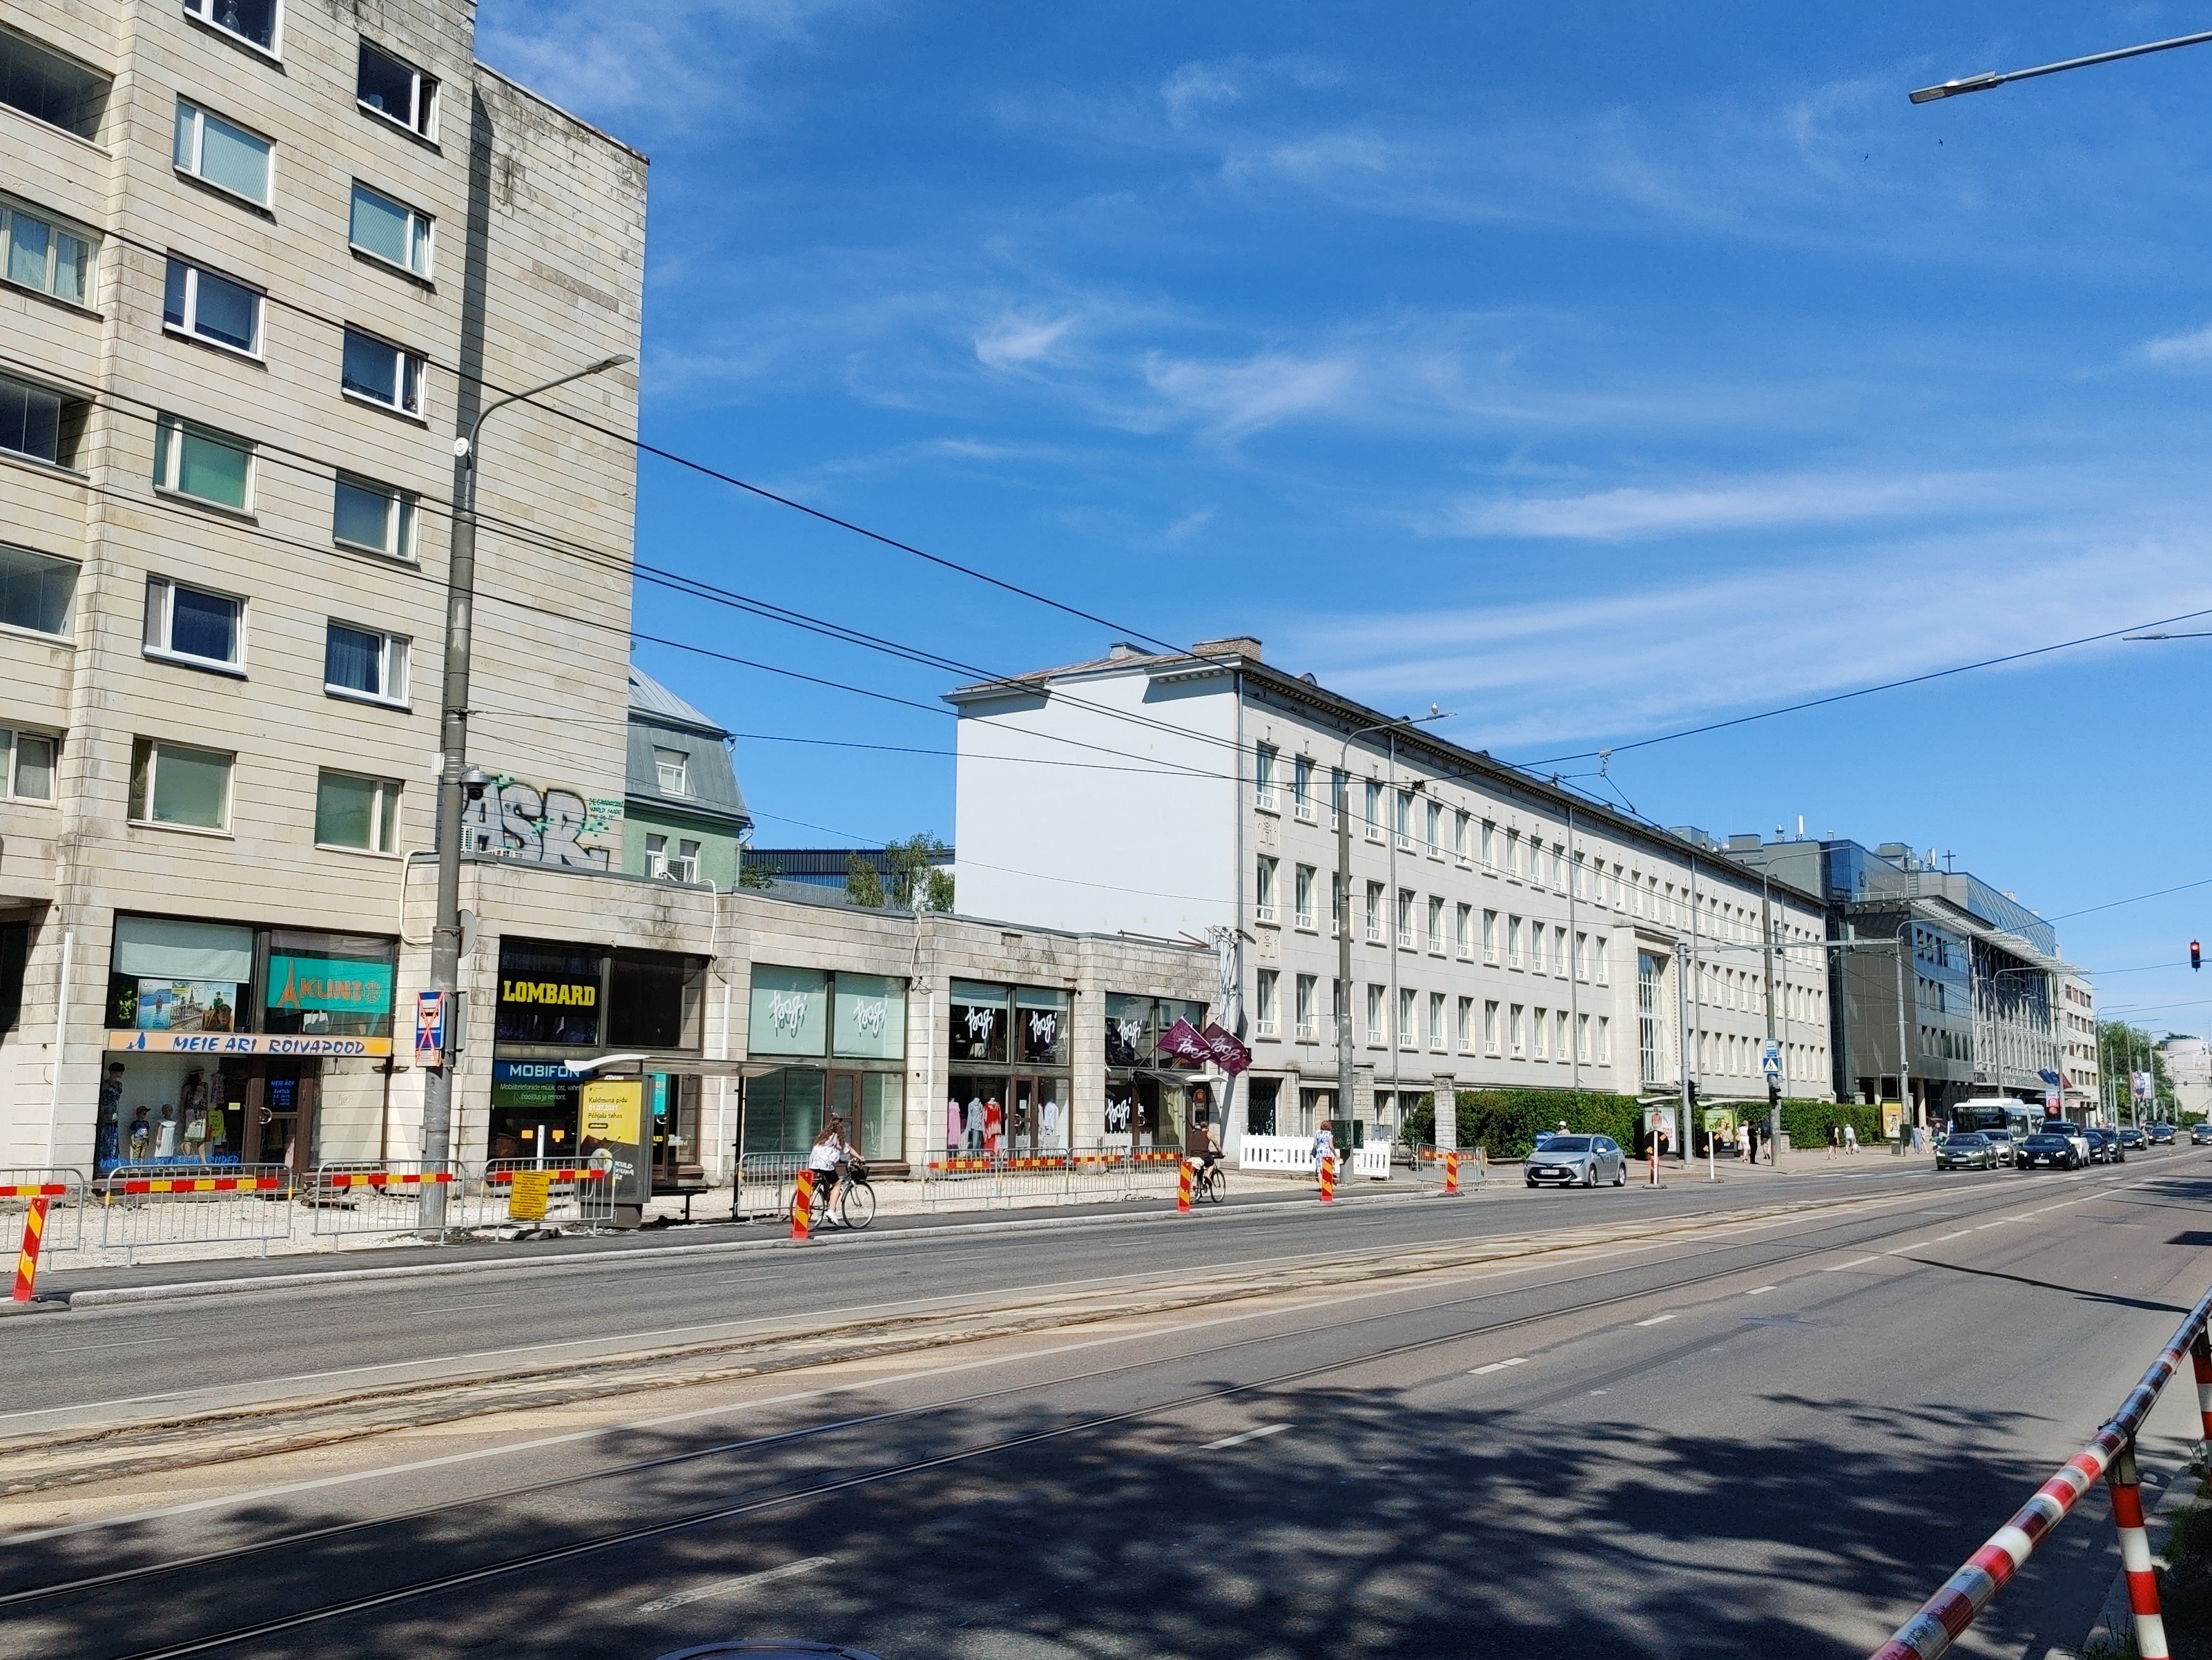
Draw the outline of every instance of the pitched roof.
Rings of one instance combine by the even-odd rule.
[[[629,708],[633,714],[644,714],[719,738],[728,737],[728,730],[632,664],[629,671]]]

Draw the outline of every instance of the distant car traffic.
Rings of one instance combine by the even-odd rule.
[[[2017,1140],[2013,1132],[2008,1128],[1984,1128],[1978,1132],[1989,1139],[1992,1145],[1996,1164],[2004,1166],[2010,1166],[2016,1163]]]
[[[2047,1117],[2039,1126],[2040,1133],[2055,1134],[2065,1136],[2073,1145],[2078,1164],[2087,1164],[2092,1158],[2092,1146],[2088,1136],[2083,1127],[2070,1122]]]
[[[2091,1161],[2114,1164],[2124,1162],[2125,1155],[2117,1131],[2099,1127],[2090,1127],[2085,1131],[2091,1143]]]
[[[2153,1146],[2170,1146],[2175,1140],[2175,1129],[2171,1123],[2161,1122],[2152,1124],[2148,1133],[2148,1140]]]
[[[2072,1170],[2079,1167],[2086,1159],[2071,1136],[2046,1129],[2034,1132],[2025,1138],[2019,1149],[2018,1167],[2022,1170],[2042,1168]]]
[[[2212,1122],[2200,1122],[2191,1127],[2191,1139],[2192,1143],[2199,1146],[2212,1145]]]
[[[1936,1150],[1936,1167],[1939,1170],[1964,1169],[1993,1170],[1997,1164],[1996,1148],[1986,1133],[1969,1132],[1949,1134],[1938,1142]]]
[[[1618,1144],[1604,1135],[1552,1134],[1531,1152],[1525,1164],[1527,1186],[1533,1188],[1547,1184],[1594,1186],[1607,1183],[1617,1187],[1625,1184],[1626,1157]]]
[[[2147,1139],[2142,1130],[2136,1126],[2127,1126],[2120,1128],[2118,1132],[2123,1149],[2142,1151],[2147,1145]]]

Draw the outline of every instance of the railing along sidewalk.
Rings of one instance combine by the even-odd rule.
[[[289,1240],[291,1231],[293,1172],[284,1164],[170,1164],[120,1165],[100,1178],[90,1195],[101,1211],[100,1250],[124,1251],[127,1264],[134,1264],[137,1251],[164,1247],[220,1243],[255,1243],[264,1257],[271,1240]]]
[[[0,1253],[11,1258],[21,1250],[26,1218],[35,1201],[45,1199],[48,1209],[40,1248],[42,1256],[82,1249],[88,1183],[82,1171],[70,1167],[0,1167]]]

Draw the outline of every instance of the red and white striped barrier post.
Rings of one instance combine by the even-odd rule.
[[[2170,1660],[2157,1584],[2145,1526],[2134,1441],[2130,1438],[2121,1448],[2106,1473],[2114,1520],[2118,1534],[2137,1650],[2142,1660]]]
[[[1176,1203],[1177,1213],[1190,1214],[1192,1210],[1193,1186],[1193,1162],[1186,1157],[1179,1164]]]
[[[2209,1443],[2212,1443],[2212,1337],[2201,1331],[2191,1343],[2191,1355],[2200,1414],[2201,1437]]]
[[[790,1237],[795,1242],[806,1243],[811,1240],[811,1215],[815,1184],[815,1173],[811,1168],[799,1171],[791,1218]]]
[[[1460,1177],[1459,1155],[1456,1151],[1449,1151],[1444,1156],[1444,1193],[1449,1195],[1456,1195],[1460,1191]]]
[[[12,1296],[15,1302],[27,1304],[32,1301],[42,1236],[51,1201],[46,1196],[31,1199],[25,1216],[21,1241]]]
[[[1324,1155],[1318,1168],[1319,1201],[1325,1204],[1334,1202],[1336,1176],[1336,1159],[1333,1152]]]

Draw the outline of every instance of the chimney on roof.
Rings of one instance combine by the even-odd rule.
[[[1191,648],[1193,655],[1206,658],[1236,657],[1258,662],[1262,660],[1262,642],[1254,636],[1233,636],[1195,642]]]
[[[1133,644],[1126,641],[1115,641],[1109,646],[1108,655],[1109,660],[1122,660],[1145,654]]]

